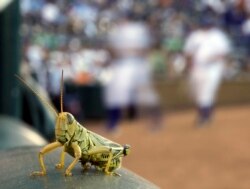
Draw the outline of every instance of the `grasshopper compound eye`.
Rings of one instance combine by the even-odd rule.
[[[68,124],[72,124],[74,120],[74,116],[72,114],[68,113],[65,115],[67,116]]]

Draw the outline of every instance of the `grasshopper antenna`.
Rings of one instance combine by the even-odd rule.
[[[40,95],[28,84],[24,81],[24,79],[19,76],[15,74],[15,77],[19,79],[23,84],[35,94],[47,107],[49,107],[52,112],[57,116],[58,116],[58,112],[57,111],[54,107],[53,105],[52,105],[48,102]]]
[[[63,71],[62,69],[61,82],[61,89],[60,102],[61,110],[61,114],[63,111],[63,89],[64,91],[63,86]]]

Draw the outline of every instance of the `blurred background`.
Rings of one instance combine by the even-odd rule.
[[[131,155],[123,159],[124,166],[155,183],[162,188],[250,188],[250,153],[248,149],[250,142],[250,64],[249,60],[250,52],[250,0],[184,0],[180,1],[164,0],[63,0],[5,0],[0,2],[0,121],[2,141],[0,149],[8,149],[13,147],[29,145],[41,145],[54,139],[55,117],[48,107],[37,98],[28,88],[23,86],[14,75],[18,74],[40,95],[60,111],[60,89],[61,71],[64,70],[64,111],[71,112],[80,123],[87,128],[122,144],[129,143],[132,147]],[[216,89],[212,90],[213,97],[209,105],[213,113],[206,124],[197,124],[197,120],[205,112],[196,100],[197,96],[192,96],[189,78],[197,63],[195,56],[199,49],[205,49],[203,57],[212,56],[205,60],[200,57],[198,64],[205,62],[199,75],[204,75],[210,64],[217,64],[218,60],[223,63]],[[221,37],[226,40],[227,50],[222,50]],[[27,142],[13,144],[14,139]],[[212,31],[207,37],[205,31]],[[198,38],[194,40],[194,35],[198,33]],[[193,40],[196,45],[188,45]],[[22,137],[17,138],[15,131]],[[197,91],[203,91],[201,86]],[[13,125],[14,131],[9,131]],[[214,79],[209,78],[208,83]]]

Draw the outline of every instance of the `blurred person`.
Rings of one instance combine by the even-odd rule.
[[[189,84],[191,95],[197,107],[198,113],[198,126],[204,126],[208,124],[212,117],[213,108],[217,91],[222,79],[224,67],[226,61],[226,57],[229,53],[231,48],[229,40],[224,32],[214,25],[214,21],[208,17],[206,17],[201,20],[200,26],[189,35],[187,39],[184,47],[184,51],[186,58],[187,64],[187,68],[189,72]]]
[[[147,77],[147,65],[146,54],[147,50],[150,46],[152,40],[150,35],[149,30],[145,24],[141,22],[131,21],[128,19],[124,19],[119,22],[111,31],[108,38],[111,51],[114,57],[108,69],[109,71],[109,78],[106,83],[104,87],[104,101],[107,111],[107,118],[108,120],[107,127],[109,131],[117,131],[117,127],[122,117],[122,111],[125,109],[130,109],[132,114],[131,116],[135,116],[135,107],[138,102],[139,92],[142,88],[146,89]],[[150,92],[149,87],[147,92]]]
[[[238,0],[233,3],[230,4],[225,12],[223,16],[223,20],[225,28],[229,31],[232,36],[237,40],[237,36],[239,36],[241,26],[245,21],[247,19],[247,15],[245,9],[245,5],[243,5],[243,0]],[[237,42],[238,41],[234,42],[237,43]]]
[[[59,7],[54,3],[48,2],[42,7],[41,12],[41,16],[44,22],[48,24],[53,24],[57,23],[60,16],[60,12]]]

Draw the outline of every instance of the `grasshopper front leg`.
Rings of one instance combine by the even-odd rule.
[[[73,161],[68,167],[65,172],[65,176],[70,176],[72,175],[71,171],[75,165],[79,160],[81,157],[81,150],[79,146],[76,142],[72,142],[71,145],[72,149],[73,147],[75,159]]]
[[[45,146],[39,153],[39,161],[41,169],[41,171],[35,171],[31,173],[31,176],[42,176],[46,175],[46,169],[44,163],[43,156],[53,150],[63,145],[59,142],[57,141],[52,143],[51,143]]]
[[[60,169],[64,168],[65,163],[64,165],[65,159],[65,145],[61,153],[60,158],[60,162],[58,164],[57,163],[55,167],[58,169]]]

